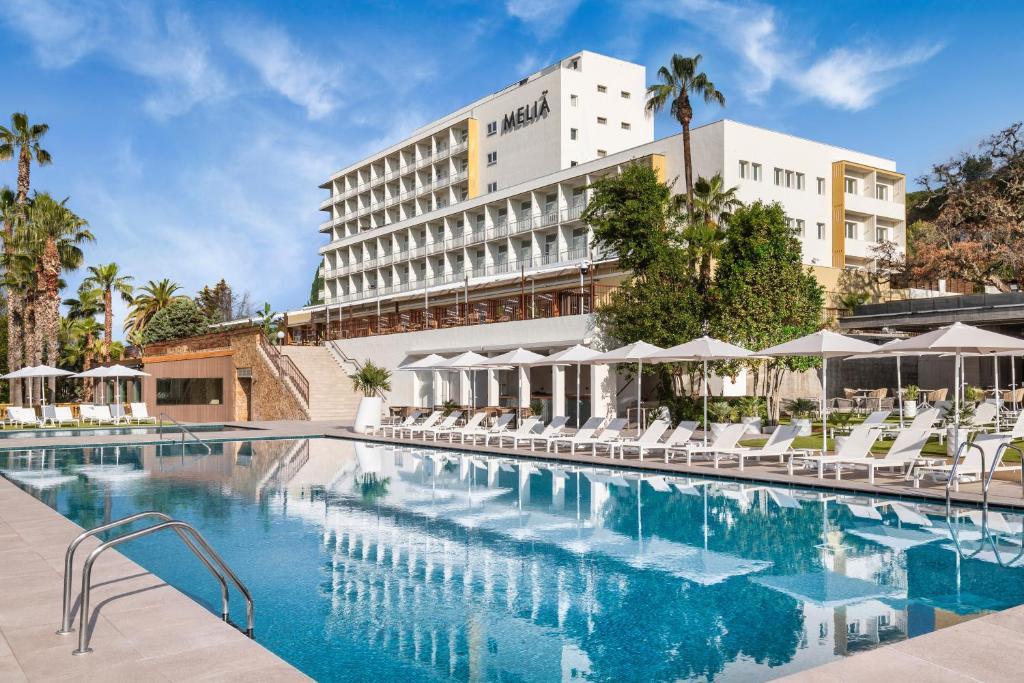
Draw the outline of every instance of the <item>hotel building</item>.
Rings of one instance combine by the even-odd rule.
[[[322,248],[323,303],[288,313],[289,340],[325,339],[342,363],[370,358],[393,369],[404,361],[430,353],[507,349],[522,346],[545,352],[596,339],[593,311],[624,276],[614,257],[593,247],[589,229],[580,220],[594,181],[633,163],[649,164],[680,193],[684,188],[681,134],[654,140],[653,119],[645,113],[646,68],[583,50],[415,131],[402,141],[333,173],[321,186],[328,194],[320,206],[328,218],[319,226],[327,241]],[[694,176],[722,175],[726,186],[737,186],[739,200],[780,201],[803,246],[803,259],[830,292],[844,269],[871,267],[873,245],[885,239],[905,245],[905,185],[894,161],[723,119],[691,130]],[[468,403],[468,374],[396,372],[391,402],[400,405],[421,405],[449,397]],[[544,368],[522,373],[518,397],[551,396],[555,412],[568,408],[558,401],[567,370]],[[514,372],[480,373],[480,403],[515,402]],[[581,382],[595,412],[607,409],[617,392],[605,369],[596,367]],[[573,369],[568,370],[568,386],[574,387]]]

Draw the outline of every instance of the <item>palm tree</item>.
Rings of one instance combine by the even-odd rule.
[[[8,337],[7,360],[7,368],[11,371],[21,368],[24,362],[24,329],[22,317],[22,308],[21,293],[14,278],[5,275],[4,282],[7,298],[7,333]],[[23,221],[22,207],[18,204],[15,192],[4,185],[0,190],[0,219],[3,223],[4,245],[3,265],[5,273],[9,274],[13,271],[14,251],[14,234],[16,229]],[[14,404],[21,405],[21,382],[12,382],[10,400]]]
[[[133,290],[131,283],[133,277],[121,274],[118,265],[112,262],[112,263],[88,267],[90,275],[83,282],[83,286],[96,288],[103,293],[104,327],[103,353],[104,361],[110,361],[110,347],[112,343],[112,307],[113,293],[117,292],[125,303],[131,303]]]
[[[726,188],[721,173],[717,173],[709,179],[700,176],[695,183],[693,205],[695,219],[706,223],[710,223],[720,227],[742,203],[737,196],[738,186]]]
[[[55,365],[59,362],[60,292],[62,271],[78,269],[84,258],[81,245],[94,240],[86,221],[66,207],[67,199],[59,202],[46,193],[36,193],[29,208],[26,236],[26,251],[34,256],[36,264],[36,283],[39,308],[37,312],[42,342],[46,350],[45,357],[47,364]]]
[[[702,97],[706,103],[715,103],[725,107],[725,97],[715,86],[705,73],[696,71],[703,55],[698,54],[693,57],[684,57],[678,54],[673,54],[668,67],[664,66],[659,69],[657,74],[661,82],[647,87],[646,111],[652,113],[658,113],[668,106],[673,117],[680,123],[683,133],[684,161],[685,178],[687,193],[687,207],[693,208],[693,191],[690,134],[690,126],[693,116],[693,111],[690,100],[690,94]]]
[[[103,310],[103,296],[100,290],[87,287],[79,287],[78,298],[69,298],[64,300],[64,305],[68,307],[67,320],[74,322],[74,329],[77,334],[81,335],[80,352],[83,370],[88,370],[93,366],[95,343],[102,333],[102,326],[96,321],[95,316]],[[86,382],[84,399],[88,402],[92,400],[92,385]]]
[[[136,335],[142,332],[156,313],[176,301],[188,298],[184,295],[178,293],[181,289],[180,285],[165,278],[159,281],[150,281],[138,290],[141,292],[132,299],[132,306],[125,321],[124,328],[132,335]]]
[[[725,233],[721,226],[736,208],[742,204],[736,195],[738,187],[725,188],[721,174],[716,174],[710,179],[699,177],[695,185],[690,218],[682,236],[686,242],[691,268],[697,278],[697,290],[703,294],[707,292],[710,286],[713,260],[718,256],[725,242]]]
[[[17,154],[18,160],[17,203],[23,206],[27,204],[30,187],[30,166],[33,159],[41,166],[50,164],[52,160],[50,153],[41,147],[40,142],[49,129],[48,124],[30,124],[26,113],[17,112],[11,115],[11,128],[0,126],[0,161],[10,160]]]

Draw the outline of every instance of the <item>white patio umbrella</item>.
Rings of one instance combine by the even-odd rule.
[[[149,374],[141,371],[118,364],[110,366],[99,366],[83,372],[73,375],[77,378],[90,378],[111,379],[115,380],[115,403],[120,403],[120,385],[116,380],[127,377],[134,377],[149,376]]]
[[[950,353],[955,355],[954,374],[954,426],[955,430],[954,449],[959,447],[960,406],[962,355],[967,354],[994,354],[1002,352],[1024,352],[1024,340],[956,322],[950,325],[907,339],[892,343],[890,350],[901,352],[905,351],[923,353]]]
[[[547,358],[541,354],[519,347],[494,357],[486,359],[484,366],[491,369],[509,369],[532,365],[542,361]],[[517,371],[517,422],[522,420],[521,411],[522,407],[519,403],[519,395],[521,391],[521,378]]]
[[[602,353],[579,344],[573,346],[551,355],[533,365],[576,365],[576,407],[577,429],[582,425],[581,414],[580,384],[581,364],[588,364]],[[591,397],[596,389],[591,386]]]
[[[643,428],[643,411],[641,407],[642,389],[642,372],[643,362],[650,359],[654,354],[663,350],[663,348],[643,341],[639,341],[605,352],[590,361],[595,364],[606,364],[632,362],[637,362],[637,372],[638,428]]]
[[[410,362],[399,365],[398,370],[409,371],[414,371],[432,370],[432,381],[436,382],[437,378],[437,370],[443,365],[447,363],[449,359],[437,354],[431,353],[423,358]]]
[[[491,360],[484,355],[471,351],[467,351],[448,359],[446,363],[441,363],[436,366],[438,369],[459,370],[467,370],[471,372],[474,380],[471,384],[471,395],[472,407],[476,408],[476,390],[475,374],[477,370],[489,367],[487,363]]]
[[[67,376],[72,375],[75,373],[45,365],[38,366],[31,366],[22,368],[4,375],[0,379],[6,379],[11,380],[45,378]],[[28,395],[28,404],[31,408],[32,402],[32,382],[29,382]]]
[[[703,404],[704,446],[708,444],[708,396],[709,392],[708,381],[708,361],[740,359],[752,357],[754,353],[746,349],[705,335],[686,343],[674,346],[652,355],[652,362],[702,361],[703,371]]]
[[[827,358],[841,357],[872,352],[877,349],[877,345],[826,330],[822,330],[760,351],[756,355],[763,356],[787,357],[800,356],[817,356],[822,358],[822,386],[820,408],[822,419],[822,451],[827,452]]]
[[[896,359],[897,380],[897,396],[899,411],[899,421],[901,430],[904,426],[904,409],[901,373],[901,357],[909,355],[928,355],[924,353],[892,350],[892,345],[903,340],[895,339],[878,346],[875,350],[870,353],[853,355],[847,359],[852,360],[869,359],[882,356],[893,357]]]

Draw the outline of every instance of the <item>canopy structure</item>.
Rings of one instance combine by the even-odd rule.
[[[99,366],[83,372],[74,375],[74,377],[81,378],[120,379],[118,378],[133,377],[150,376],[148,373],[119,364],[109,366]],[[115,402],[120,404],[120,384],[115,381]]]
[[[403,363],[399,365],[398,370],[409,371],[419,371],[432,370],[432,382],[436,382],[437,378],[436,371],[448,362],[448,359],[437,354],[429,354],[423,358],[413,361]]]
[[[602,364],[637,362],[637,392],[638,428],[643,428],[644,416],[641,403],[642,399],[642,377],[643,361],[652,359],[655,354],[663,350],[662,348],[643,341],[638,341],[603,353],[591,360],[591,363]]]
[[[819,331],[760,351],[757,355],[780,357],[809,356],[817,356],[822,358],[822,387],[820,405],[822,420],[822,452],[827,452],[827,358],[841,357],[873,352],[879,347],[874,344],[825,330]]]
[[[581,415],[580,378],[582,364],[588,364],[602,353],[579,344],[577,344],[564,350],[551,355],[533,364],[536,365],[568,365],[575,364],[577,368],[576,379],[576,427],[580,427],[582,423]],[[596,389],[591,386],[591,396]]]
[[[955,355],[954,374],[954,447],[959,447],[959,437],[961,394],[963,389],[961,377],[962,357],[966,354],[997,354],[1007,352],[1024,352],[1024,340],[956,322],[947,326],[907,339],[892,343],[889,347],[890,351],[924,354],[933,353],[950,353]]]
[[[436,369],[457,370],[465,370],[473,372],[474,378],[476,370],[493,367],[489,364],[491,359],[478,353],[471,351],[466,351],[449,359],[443,363],[439,363],[433,367]],[[472,384],[471,400],[474,409],[477,406],[475,380]]]
[[[672,347],[651,355],[654,362],[668,362],[701,361],[703,368],[703,417],[704,446],[708,444],[708,397],[709,393],[708,378],[708,361],[740,359],[753,357],[754,353],[749,350],[705,335],[689,342]]]
[[[543,362],[546,357],[535,352],[520,347],[488,359],[486,366],[493,369],[509,369],[513,367],[518,368]],[[517,371],[517,420],[522,421],[522,408],[520,398],[522,378]]]
[[[879,346],[870,353],[854,355],[847,358],[851,360],[855,360],[876,358],[881,356],[894,357],[896,360],[897,382],[897,396],[899,411],[899,421],[901,430],[904,426],[904,403],[902,387],[901,368],[901,360],[904,355],[923,355],[913,352],[893,350],[893,345],[903,340],[895,339],[885,343]]]
[[[75,375],[71,372],[46,365],[33,366],[25,367],[2,376],[0,379],[5,379],[12,380],[23,379],[48,378]],[[28,389],[28,405],[32,406],[32,382],[29,382]]]

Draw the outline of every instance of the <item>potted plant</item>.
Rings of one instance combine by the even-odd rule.
[[[907,385],[904,390],[903,403],[903,416],[912,418],[917,415],[918,399],[921,391],[917,385]]]
[[[709,420],[711,420],[710,429],[712,438],[716,438],[721,431],[726,427],[733,417],[735,413],[735,409],[727,401],[721,400],[711,401],[708,407]]]
[[[383,393],[391,390],[391,372],[385,368],[378,366],[367,360],[355,375],[351,377],[354,389],[363,393],[363,397],[360,401],[357,412],[353,429],[358,433],[365,433],[369,427],[377,428],[380,426],[384,400]]]
[[[444,417],[448,416],[454,411],[459,408],[459,404],[452,399],[448,399],[442,403],[441,408]]]
[[[790,414],[792,423],[799,428],[799,436],[809,436],[812,431],[811,416],[817,407],[813,401],[805,398],[797,398],[788,402],[786,406],[786,411]]]
[[[736,401],[736,407],[739,412],[741,423],[748,425],[747,434],[761,434],[762,429],[763,417],[765,410],[764,403],[760,397],[756,396],[745,396]]]
[[[944,417],[947,425],[946,434],[946,449],[948,457],[954,457],[959,445],[965,443],[969,438],[970,431],[969,427],[973,421],[975,408],[973,404],[966,402],[960,406],[959,413],[951,406],[944,411]],[[959,429],[954,425],[959,424]],[[955,419],[959,415],[959,420]]]

